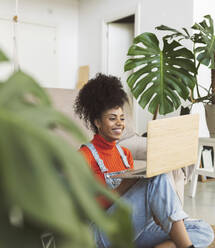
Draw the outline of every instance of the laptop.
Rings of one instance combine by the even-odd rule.
[[[111,177],[116,178],[148,178],[174,170],[194,164],[197,162],[198,152],[198,145],[199,123],[199,117],[198,113],[193,115],[187,115],[156,120],[150,121],[148,122],[147,133],[147,160],[140,166],[136,170],[135,168]]]

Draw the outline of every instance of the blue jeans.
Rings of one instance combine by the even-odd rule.
[[[187,231],[192,242],[195,247],[206,247],[213,241],[214,237],[213,231],[210,225],[200,220],[189,220],[187,215],[183,210],[179,198],[172,187],[166,174],[161,175],[150,179],[141,179],[121,197],[132,209],[132,221],[135,235],[134,238],[135,247],[146,247],[144,248],[152,247],[166,240],[170,239],[169,235],[173,222],[183,220]],[[111,245],[105,235],[97,229],[95,231],[95,236],[97,247],[101,248],[106,247],[110,247]],[[116,205],[112,205],[107,211],[110,215],[114,210]],[[162,227],[158,226],[154,221],[152,216],[156,216]]]

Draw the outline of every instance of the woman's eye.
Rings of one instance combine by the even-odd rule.
[[[110,117],[109,120],[112,121],[116,121],[118,119],[114,117]],[[126,119],[124,118],[120,118],[120,121],[124,121]]]

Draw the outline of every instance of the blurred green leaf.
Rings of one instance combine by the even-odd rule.
[[[4,55],[3,51],[0,50],[0,62],[8,62],[9,60],[5,54]]]
[[[47,106],[51,106],[51,102],[48,96],[44,90],[39,86],[34,79],[21,71],[18,71],[10,76],[8,80],[2,85],[0,93],[0,106],[15,110],[17,109],[15,108],[23,107],[23,105],[31,105],[34,103],[37,105]],[[36,98],[32,98],[30,102],[28,98],[26,97],[33,96]]]
[[[70,134],[72,139],[75,138],[84,143],[86,140],[81,131],[69,118],[54,109],[46,92],[29,76],[20,71],[12,75],[6,82],[2,82],[0,89],[0,156],[1,160],[0,173],[0,194],[1,198],[0,209],[0,230],[4,229],[0,234],[0,247],[8,248],[14,247],[23,248],[28,247],[37,248],[41,247],[41,235],[49,232],[53,233],[58,248],[83,247],[95,247],[92,230],[89,223],[95,223],[109,238],[113,247],[133,247],[133,236],[129,208],[120,201],[117,196],[98,183],[82,156],[61,137],[54,130],[59,128]],[[116,203],[116,211],[110,216],[99,206],[95,198],[99,194],[103,194]],[[13,208],[18,208],[22,214],[23,219],[17,227],[10,220],[10,213]]]

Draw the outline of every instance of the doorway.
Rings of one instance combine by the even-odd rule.
[[[103,20],[102,35],[102,72],[107,75],[110,74],[121,78],[124,89],[128,95],[131,100],[131,105],[135,126],[136,132],[138,128],[137,122],[138,124],[138,119],[137,102],[133,100],[132,95],[126,81],[130,73],[131,72],[124,72],[124,65],[127,58],[127,53],[130,46],[132,45],[134,37],[140,34],[141,30],[141,4],[138,4],[134,10],[130,12],[124,13],[120,13],[118,17],[116,16],[107,20]]]
[[[123,84],[124,90],[129,94],[129,90],[126,81],[128,74],[127,72],[124,72],[124,64],[126,60],[128,50],[132,43],[135,35],[135,16],[133,13],[132,15],[126,16],[122,18],[111,21],[105,23],[106,28],[106,32],[105,36],[106,40],[104,48],[106,52],[104,60],[105,64],[103,72],[106,74],[116,76],[120,78]]]
[[[134,29],[135,31],[134,23],[135,15],[131,15],[108,23],[107,24],[107,74],[113,75],[118,77],[122,79],[121,80],[123,84],[124,90],[128,93],[130,92],[127,85],[126,80],[129,75],[128,72],[124,72],[124,64],[126,60],[127,56],[127,53],[129,48],[132,44],[134,36]]]

